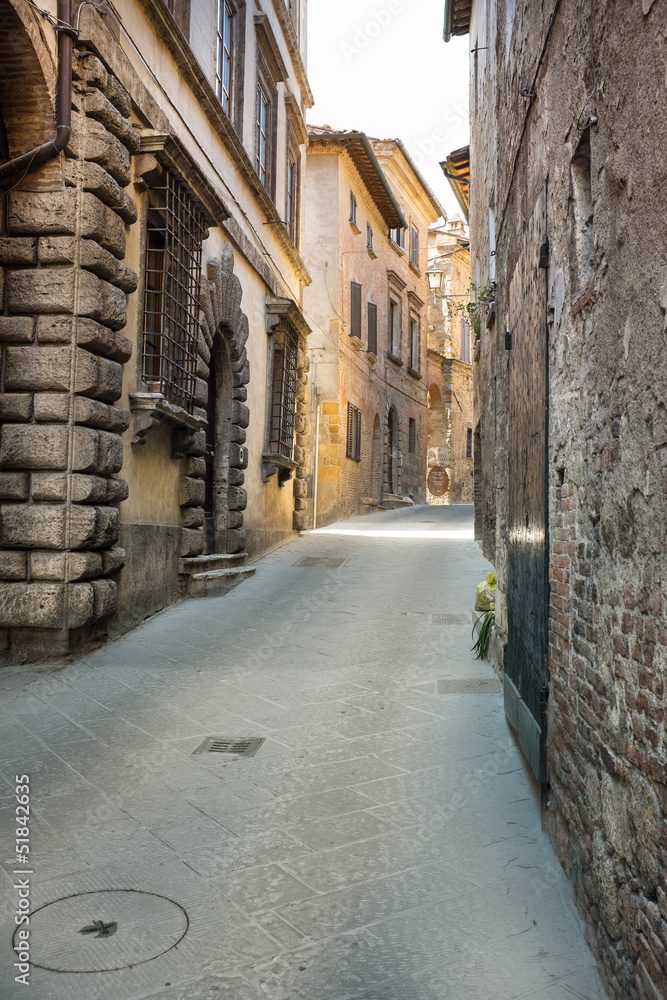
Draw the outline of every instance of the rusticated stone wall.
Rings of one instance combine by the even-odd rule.
[[[123,263],[126,225],[136,220],[136,206],[124,190],[130,182],[130,156],[140,142],[127,120],[131,109],[130,97],[94,56],[74,58],[73,128],[66,156],[61,156],[59,190],[23,190],[20,184],[5,195],[0,252],[4,289],[0,320],[1,374],[0,417],[0,628],[5,657],[13,660],[57,653],[72,647],[77,635],[104,631],[103,623],[115,610],[117,574],[125,554],[118,544],[119,504],[127,495],[127,485],[118,475],[123,463],[122,433],[129,425],[129,412],[113,404],[121,397],[122,366],[132,354],[129,341],[120,333],[126,322],[127,293],[136,289],[137,275]]]

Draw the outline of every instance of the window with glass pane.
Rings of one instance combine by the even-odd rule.
[[[234,11],[228,0],[219,0],[218,7],[216,59],[216,94],[228,116],[231,111],[231,96],[233,61],[233,49]]]
[[[197,359],[198,325],[202,243],[206,235],[204,219],[186,189],[170,171],[164,171],[160,178],[161,184],[150,189],[146,240],[142,377],[152,391],[162,392],[171,402],[192,412],[194,405]]]
[[[392,299],[389,306],[389,323],[390,345],[390,353],[396,356],[399,354],[399,329],[400,309],[399,304]]]
[[[419,266],[419,233],[416,227],[412,224],[411,229],[411,236],[410,259],[412,264],[417,267]]]
[[[418,370],[419,356],[419,323],[417,319],[411,316],[410,323],[410,367],[416,371]]]
[[[257,87],[256,110],[256,158],[255,169],[263,186],[268,189],[269,185],[269,143],[270,109],[271,100],[267,90],[262,82],[258,81]]]
[[[402,228],[394,228],[389,230],[388,235],[390,240],[397,244],[399,247],[404,248],[405,246],[405,230]]]
[[[291,145],[288,152],[287,175],[286,223],[289,235],[293,243],[296,245],[297,237],[298,189],[299,167],[297,155]]]
[[[298,336],[291,324],[285,323],[274,334],[273,366],[271,390],[271,413],[269,431],[269,452],[291,459],[293,450],[295,415],[295,394],[297,370],[296,366],[297,360]]]

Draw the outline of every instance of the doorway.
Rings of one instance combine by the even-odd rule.
[[[209,363],[208,391],[206,410],[207,417],[205,461],[205,481],[204,520],[205,554],[227,553],[227,530],[229,523],[228,497],[230,474],[229,456],[231,435],[232,399],[232,377],[227,346],[219,332],[213,341]]]

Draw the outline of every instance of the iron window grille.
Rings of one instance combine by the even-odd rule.
[[[361,412],[359,408],[348,402],[347,407],[347,436],[346,457],[358,462],[361,460]]]
[[[230,117],[231,109],[231,96],[233,65],[233,44],[235,11],[227,0],[219,0],[216,39],[216,67],[215,86],[216,94],[226,114]]]
[[[194,409],[199,321],[202,245],[207,233],[204,218],[186,189],[170,171],[164,171],[158,184],[150,188],[145,261],[145,286],[143,342],[143,378],[152,391],[160,391],[172,402],[191,413]]]
[[[417,228],[413,225],[411,227],[411,237],[410,258],[411,262],[415,267],[419,267],[419,233]]]
[[[357,200],[354,193],[350,192],[350,215],[349,220],[352,224],[356,225],[357,221]]]
[[[293,451],[295,416],[295,395],[297,372],[298,337],[294,327],[284,322],[274,335],[273,367],[271,389],[271,413],[269,431],[269,452],[291,460]]]
[[[409,418],[409,426],[408,445],[408,449],[409,453],[414,454],[416,450],[416,422],[414,418]]]
[[[367,318],[368,322],[368,342],[367,349],[368,353],[372,353],[377,355],[377,306],[372,303],[368,303],[367,310],[368,314]]]

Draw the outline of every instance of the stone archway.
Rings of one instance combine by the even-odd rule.
[[[382,483],[382,436],[380,419],[378,414],[375,415],[373,427],[370,481],[370,496],[374,501],[379,502],[381,497]]]
[[[398,496],[400,488],[400,438],[398,414],[395,407],[391,406],[388,411],[386,421],[385,477],[385,492]]]
[[[209,384],[209,399],[207,410],[211,420],[206,436],[212,454],[205,456],[206,468],[203,476],[206,485],[205,534],[204,544],[207,551],[238,553],[244,549],[243,512],[248,503],[244,487],[244,471],[247,466],[246,431],[249,420],[249,410],[246,405],[249,364],[245,347],[249,330],[247,315],[241,311],[242,287],[234,271],[234,253],[230,244],[225,244],[220,257],[208,260],[201,296],[202,315],[199,347],[200,367]]]

